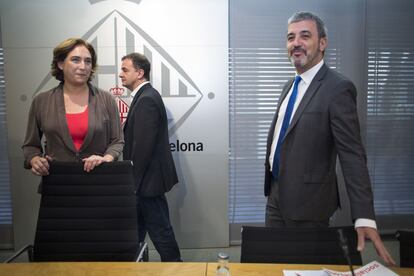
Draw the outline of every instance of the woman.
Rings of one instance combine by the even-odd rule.
[[[116,102],[110,94],[91,85],[90,81],[97,66],[97,58],[93,46],[84,40],[77,38],[69,38],[60,43],[53,51],[53,60],[51,66],[51,75],[61,82],[57,87],[36,96],[31,104],[25,141],[22,147],[25,159],[24,166],[35,174],[42,176],[49,175],[49,161],[53,160],[62,161],[84,161],[84,170],[88,172],[104,162],[110,162],[117,159],[122,151],[124,141]],[[44,149],[42,145],[42,136],[45,136]]]

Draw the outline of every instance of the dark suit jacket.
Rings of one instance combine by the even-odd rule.
[[[133,163],[135,183],[138,195],[149,197],[161,195],[170,190],[178,181],[176,171],[169,144],[168,129],[168,125],[165,107],[160,95],[149,83],[141,87],[134,97],[130,107],[126,122],[124,128],[124,134],[125,144],[123,152],[123,156],[124,160],[132,160]]]
[[[336,159],[338,155],[341,164],[350,201],[352,219],[363,218],[374,219],[373,198],[368,171],[366,164],[366,154],[361,141],[356,105],[356,89],[351,81],[334,71],[323,65],[312,81],[291,121],[281,148],[281,153],[279,167],[279,204],[283,216],[293,220],[308,220],[319,221],[328,219],[339,206],[339,199],[336,175]],[[282,92],[277,109],[268,134],[266,159],[265,164],[265,196],[270,194],[271,178],[270,165],[268,161],[276,122],[281,103],[286,96],[293,82],[291,79],[285,86]]]

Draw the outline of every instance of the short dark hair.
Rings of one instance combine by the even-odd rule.
[[[126,59],[130,59],[131,60],[133,64],[135,69],[142,69],[144,72],[144,78],[148,81],[150,81],[150,76],[151,64],[149,60],[142,54],[138,53],[134,52],[136,53],[131,53],[122,57],[122,61]]]
[[[88,80],[90,82],[93,77],[93,75],[97,67],[97,58],[95,50],[91,44],[80,38],[68,38],[63,41],[56,46],[53,51],[53,59],[51,65],[51,75],[55,77],[58,81],[64,81],[63,71],[59,68],[58,63],[63,62],[71,51],[75,48],[79,46],[85,46],[91,54],[92,64],[92,69],[91,74]]]
[[[327,37],[327,29],[325,26],[325,24],[321,18],[315,14],[311,12],[304,11],[300,11],[293,14],[288,20],[288,24],[299,22],[307,20],[314,21],[316,25],[319,39]]]

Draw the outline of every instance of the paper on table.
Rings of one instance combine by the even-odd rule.
[[[323,270],[283,270],[284,276],[329,276],[329,274]]]
[[[362,267],[355,270],[354,271],[355,276],[398,276],[398,275],[386,267],[376,261],[373,261]],[[351,271],[343,272],[336,271],[325,269],[321,270],[283,270],[284,276],[352,276]]]
[[[362,267],[355,270],[354,271],[355,276],[397,276],[399,275],[395,273],[386,267],[376,261],[373,261]],[[323,270],[329,274],[327,275],[334,276],[352,276],[352,275],[350,271],[346,272],[341,272],[325,269]]]

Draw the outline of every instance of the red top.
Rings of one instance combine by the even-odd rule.
[[[68,114],[67,112],[66,117],[67,123],[69,130],[69,132],[72,138],[75,147],[78,152],[83,143],[87,133],[88,129],[88,107],[86,107],[85,111],[81,112],[82,113]]]

